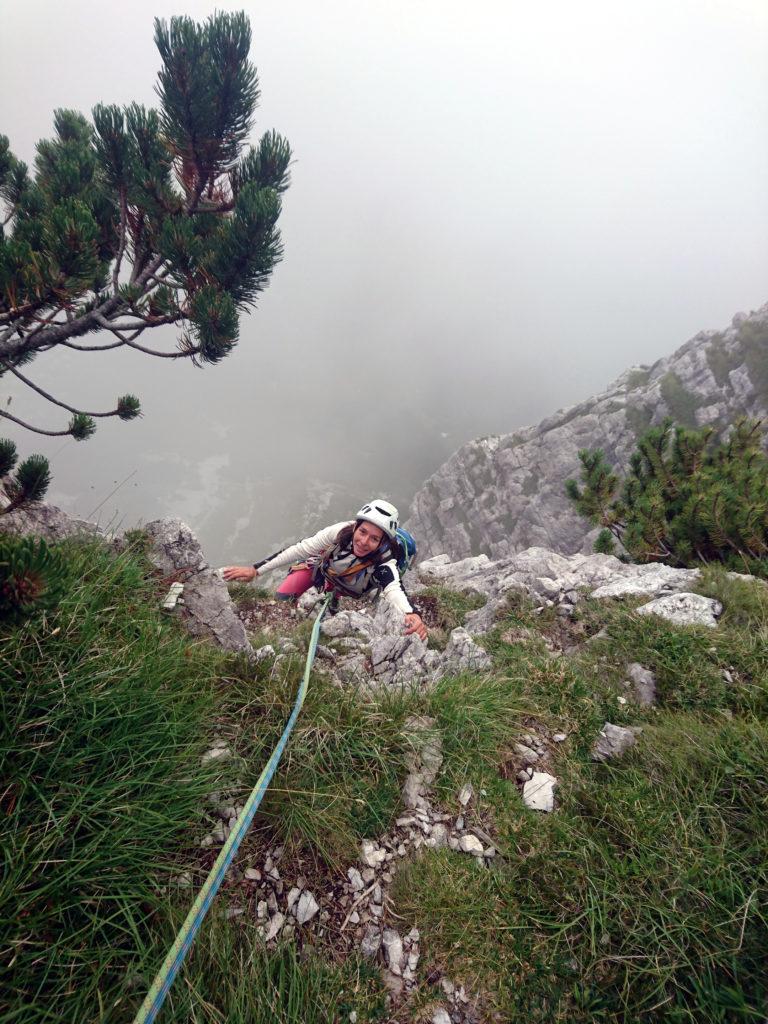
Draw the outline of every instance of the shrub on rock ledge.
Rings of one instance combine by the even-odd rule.
[[[566,481],[566,492],[580,513],[594,525],[603,526],[594,550],[613,554],[617,540],[631,559],[640,562],[662,561],[681,568],[697,563],[722,562],[755,574],[766,575],[765,559],[768,554],[768,460],[761,444],[761,421],[739,420],[726,442],[717,442],[714,428],[688,430],[667,419],[640,438],[623,483],[608,464],[601,450],[578,452],[582,467],[582,488],[573,480]]]

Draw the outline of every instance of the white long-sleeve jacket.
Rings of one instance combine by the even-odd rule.
[[[338,533],[345,527],[352,524],[355,520],[340,522],[321,530],[314,535],[287,548],[263,564],[258,565],[259,575],[276,569],[319,556],[335,544]],[[389,568],[391,577],[391,581],[381,588],[383,595],[394,608],[404,614],[411,614],[414,610],[402,586],[396,559],[392,558],[381,563],[380,569]]]

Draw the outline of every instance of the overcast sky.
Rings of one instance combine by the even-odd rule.
[[[119,392],[137,392],[146,415],[139,423],[104,423],[89,442],[50,443],[10,430],[22,450],[54,454],[51,498],[71,511],[129,525],[162,514],[179,514],[199,532],[213,561],[251,561],[299,528],[308,483],[311,503],[333,488],[337,503],[359,503],[376,489],[405,505],[414,487],[461,443],[477,435],[508,432],[599,391],[628,366],[667,355],[700,329],[725,327],[734,311],[754,309],[768,299],[768,6],[763,0],[505,3],[414,0],[408,3],[282,1],[249,7],[262,97],[255,136],[272,127],[288,137],[296,157],[281,219],[286,254],[256,312],[243,323],[239,348],[219,366],[199,370],[131,354],[44,353],[28,373],[71,403],[105,409]],[[158,62],[151,19],[183,12],[202,20],[213,8],[204,3],[48,4],[34,1],[2,5],[0,125],[18,156],[32,162],[36,140],[49,134],[54,107],[90,110],[96,102],[153,104]],[[57,427],[55,412],[8,387],[16,411]]]

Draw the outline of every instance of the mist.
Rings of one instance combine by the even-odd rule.
[[[93,355],[55,350],[38,356],[26,373],[65,401],[85,409],[106,409],[126,390],[140,396],[144,416],[133,423],[104,421],[88,442],[38,437],[8,424],[22,454],[39,451],[52,458],[51,502],[107,526],[134,526],[162,515],[178,515],[192,525],[213,563],[251,562],[309,529],[347,516],[374,493],[389,497],[404,511],[414,490],[460,445],[475,436],[508,432],[598,392],[629,365],[656,361],[701,329],[724,327],[735,311],[754,309],[768,299],[768,10],[764,2],[543,3],[365,3],[289,1],[249,9],[262,96],[254,138],[273,127],[289,139],[295,158],[280,224],[286,253],[256,311],[242,320],[239,347],[219,365],[202,369],[119,351]],[[70,107],[89,113],[95,102],[156,104],[153,88],[160,60],[152,42],[154,16],[209,16],[212,6],[137,2],[108,8],[76,0],[65,7],[8,4],[2,14],[0,127],[16,155],[32,164],[36,141],[51,134],[53,108]],[[0,407],[50,429],[62,429],[67,417],[4,377]],[[153,334],[152,346],[173,345],[173,333]]]

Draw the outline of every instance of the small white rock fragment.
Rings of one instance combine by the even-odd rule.
[[[364,887],[364,882],[358,868],[352,867],[347,870],[347,876],[350,882],[353,891],[360,892]]]
[[[554,743],[560,743],[564,742],[567,738],[567,734],[561,732],[553,734],[552,739]]]
[[[391,971],[395,974],[401,973],[404,956],[402,940],[399,934],[395,929],[385,928],[383,932],[382,941],[387,962]]]
[[[304,891],[300,897],[297,904],[295,916],[298,923],[302,925],[308,922],[320,909],[318,904],[313,894],[308,891]]]
[[[265,935],[265,941],[268,942],[277,937],[285,922],[285,918],[283,914],[278,911],[270,920]]]
[[[299,898],[301,893],[301,889],[295,886],[291,888],[288,894],[286,904],[288,912],[289,910],[290,912],[294,905]]]
[[[431,1024],[452,1024],[451,1017],[445,1008],[441,1007],[435,1010],[431,1018]]]
[[[483,854],[483,846],[481,841],[475,836],[471,834],[467,834],[460,837],[459,842],[459,848],[462,852],[482,856]]]
[[[370,840],[363,840],[361,851],[361,862],[371,868],[376,868],[383,862],[386,856],[386,851],[378,848],[377,844]]]
[[[232,755],[230,748],[225,743],[223,746],[219,745],[215,745],[202,756],[201,762],[203,765],[213,760],[219,760],[221,761],[229,759]]]
[[[549,812],[554,810],[554,788],[557,783],[557,779],[546,772],[534,772],[532,776],[524,785],[522,794],[525,805],[531,809]]]
[[[458,799],[462,807],[466,807],[472,798],[473,794],[473,788],[471,783],[467,782],[463,786],[459,794]]]
[[[244,870],[244,878],[249,881],[260,881],[262,877],[261,872],[258,868],[249,867]]]
[[[375,957],[378,952],[382,942],[382,936],[379,928],[373,925],[369,925],[362,940],[360,948],[361,953],[364,957],[371,958]]]

